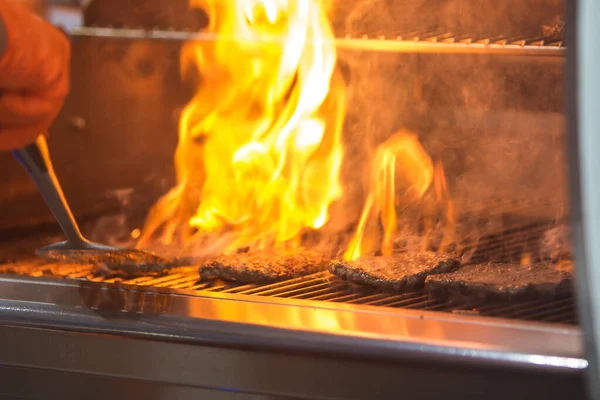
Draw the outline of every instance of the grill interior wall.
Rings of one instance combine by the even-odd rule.
[[[477,214],[511,212],[521,215],[525,224],[540,218],[557,218],[563,215],[566,198],[564,174],[562,95],[562,63],[527,60],[523,62],[510,58],[458,55],[413,55],[381,53],[367,55],[362,52],[342,51],[340,57],[349,67],[349,108],[345,131],[349,156],[344,182],[356,183],[357,165],[364,165],[370,150],[400,128],[406,128],[418,132],[424,146],[433,158],[443,162],[451,192],[460,213]],[[350,184],[347,199],[355,207],[354,199],[361,196],[361,185]],[[539,203],[539,208],[526,206]]]

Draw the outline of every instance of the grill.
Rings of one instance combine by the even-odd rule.
[[[0,162],[10,181],[0,180],[0,209],[6,210],[0,225],[0,398],[79,398],[83,392],[97,398],[320,398],[482,398],[487,400],[583,398],[585,372],[589,366],[584,350],[586,317],[572,295],[543,300],[477,303],[464,297],[454,302],[430,299],[425,290],[397,294],[345,281],[326,271],[271,284],[239,284],[217,280],[200,282],[196,266],[179,266],[164,276],[146,276],[129,279],[101,276],[93,265],[55,264],[33,257],[33,249],[60,240],[55,223],[30,181],[9,156]],[[550,256],[565,257],[572,252],[546,252],[549,229],[566,227],[571,213],[577,219],[578,193],[569,193],[563,174],[568,157],[563,144],[574,137],[563,129],[568,116],[564,108],[577,102],[566,101],[561,90],[577,87],[562,68],[573,60],[566,55],[577,49],[564,30],[575,25],[564,16],[560,0],[485,2],[474,0],[362,0],[333,2],[326,38],[336,48],[337,78],[346,86],[344,126],[343,198],[331,206],[331,225],[347,231],[330,238],[325,228],[302,243],[335,252],[360,214],[371,153],[399,129],[414,132],[433,162],[441,162],[455,213],[457,248],[463,264],[539,262]],[[90,0],[77,12],[83,26],[67,28],[72,39],[71,93],[49,136],[57,174],[86,237],[100,243],[129,246],[153,203],[174,185],[173,161],[183,109],[194,95],[195,84],[205,82],[202,68],[191,68],[182,80],[181,49],[189,41],[203,41],[207,51],[217,41],[218,57],[227,56],[229,41],[237,41],[239,54],[260,58],[263,46],[243,48],[245,39],[294,45],[267,34],[251,35],[252,23],[242,29],[203,29],[219,19],[214,13],[235,1],[238,13],[245,0],[195,1],[216,6],[188,13],[190,0]],[[418,249],[429,226],[428,244],[434,251],[441,241],[445,212],[416,204],[400,204],[398,248]],[[218,77],[229,78],[228,58],[214,60]],[[304,62],[292,83],[303,82]],[[308,1],[268,2],[274,7]],[[338,203],[347,221],[336,221]],[[264,45],[268,58],[279,53]],[[588,271],[578,263],[578,279]],[[317,50],[314,62],[326,60]],[[568,160],[577,171],[578,158]],[[577,300],[593,297],[578,292]],[[588,33],[588,44],[599,41]]]

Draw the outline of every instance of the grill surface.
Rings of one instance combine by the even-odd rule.
[[[122,281],[123,284],[163,288],[197,290],[200,294],[204,291],[256,296],[332,302],[447,312],[456,314],[499,317],[535,321],[569,324],[577,324],[573,297],[558,298],[551,301],[507,302],[500,302],[475,308],[468,304],[453,304],[429,300],[427,294],[420,292],[401,294],[384,293],[373,289],[355,287],[328,273],[324,272],[273,284],[265,285],[248,284],[244,285],[199,282],[196,267],[185,267],[170,275],[161,277],[143,277]],[[51,276],[74,279],[85,279],[98,282],[114,283],[118,279],[104,279],[94,275],[92,265],[63,265],[40,263],[36,266],[29,264],[13,264],[4,268],[0,272],[8,273],[25,274],[35,277],[44,276]]]
[[[96,275],[91,265],[76,265],[52,264],[40,259],[32,259],[31,255],[36,247],[61,240],[61,236],[31,237],[26,235],[19,240],[0,241],[0,254],[13,256],[0,261],[0,273],[39,277],[44,276],[112,283],[119,282],[130,285],[172,289],[194,290],[199,292],[219,292],[232,294],[331,302],[437,311],[466,315],[488,316],[568,324],[577,324],[576,308],[573,297],[558,298],[551,301],[501,302],[475,307],[469,304],[453,304],[430,300],[424,291],[404,294],[384,293],[375,289],[360,287],[350,284],[327,272],[323,272],[274,284],[262,285],[253,284],[243,285],[216,281],[200,282],[196,267],[181,267],[167,276],[157,277],[140,277],[124,281],[118,278],[107,279]],[[557,205],[539,202],[523,203],[517,206],[501,202],[484,205],[494,212],[470,205],[466,208],[472,215],[485,215],[489,218],[500,218],[503,227],[469,240],[460,246],[469,258],[462,257],[466,264],[489,262],[504,262],[519,263],[525,253],[534,260],[539,257],[541,239],[545,232],[565,220],[565,212],[553,220],[538,218],[526,222],[520,217],[509,217],[506,210],[518,210],[527,215],[533,215],[546,206],[554,210],[561,208]],[[482,225],[476,221],[473,226]]]

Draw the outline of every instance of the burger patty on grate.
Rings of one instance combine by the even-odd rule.
[[[267,283],[281,281],[315,273],[325,270],[329,261],[321,254],[314,251],[300,249],[279,252],[273,251],[260,251],[234,254],[220,257],[214,260],[201,265],[199,268],[200,280],[220,279],[245,283]]]
[[[546,299],[573,293],[573,275],[564,264],[556,265],[550,263],[535,265],[501,264],[490,263],[466,266],[455,272],[427,277],[426,282],[426,289],[431,299],[437,299],[455,301],[465,301],[473,303],[481,303],[492,300],[513,300]]]
[[[417,253],[401,253],[388,256],[366,256],[354,261],[332,261],[329,268],[331,273],[343,279],[357,284],[380,288],[385,290],[406,292],[422,288],[427,276],[452,271],[459,267],[460,262],[454,255],[443,253],[425,252]]]
[[[166,275],[170,273],[174,267],[179,266],[176,262],[165,262],[157,264],[116,263],[112,264],[103,262],[94,264],[94,272],[96,276],[100,276],[106,279],[111,278],[131,279],[144,276],[156,277]]]

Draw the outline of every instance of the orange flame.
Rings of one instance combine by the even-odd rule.
[[[195,70],[201,78],[195,96],[185,109],[180,120],[180,136],[175,158],[178,184],[151,209],[138,246],[143,247],[157,237],[164,244],[189,241],[193,234],[224,233],[230,238],[220,251],[231,251],[246,246],[266,247],[294,243],[304,228],[321,228],[328,220],[328,206],[342,195],[339,176],[343,153],[341,130],[345,112],[345,88],[336,68],[336,55],[331,28],[327,18],[329,0],[191,0],[191,6],[205,8],[210,18],[209,33],[215,33],[214,39],[188,43],[182,51],[182,74],[188,75]]]
[[[445,210],[445,221],[442,240],[438,250],[445,251],[454,240],[456,224],[453,203],[449,193],[442,164],[438,162],[434,165],[433,161],[414,134],[401,130],[377,147],[371,167],[370,188],[356,231],[344,254],[345,260],[354,260],[379,249],[383,255],[391,255],[393,250],[393,241],[398,232],[396,206],[421,199],[433,185],[435,196],[435,208],[441,205]],[[429,249],[429,237],[434,229],[431,215],[424,215],[425,233],[421,243],[423,251]],[[433,204],[427,202],[426,209]]]
[[[377,147],[371,168],[370,188],[357,229],[344,255],[345,260],[354,260],[365,254],[373,252],[379,245],[383,255],[391,255],[393,238],[397,231],[397,225],[396,202],[405,202],[420,199],[429,188],[434,180],[434,174],[443,174],[443,170],[437,173],[432,160],[423,148],[415,135],[405,131],[400,131]],[[442,183],[435,185],[442,193],[445,189],[445,179]],[[383,235],[380,239],[378,219],[383,228]]]
[[[445,217],[445,222],[443,239],[439,249],[441,251],[446,251],[451,243],[455,242],[456,236],[456,220],[454,203],[449,193],[443,167],[441,163],[437,162],[435,169],[434,182],[437,204],[444,204],[446,208]]]

